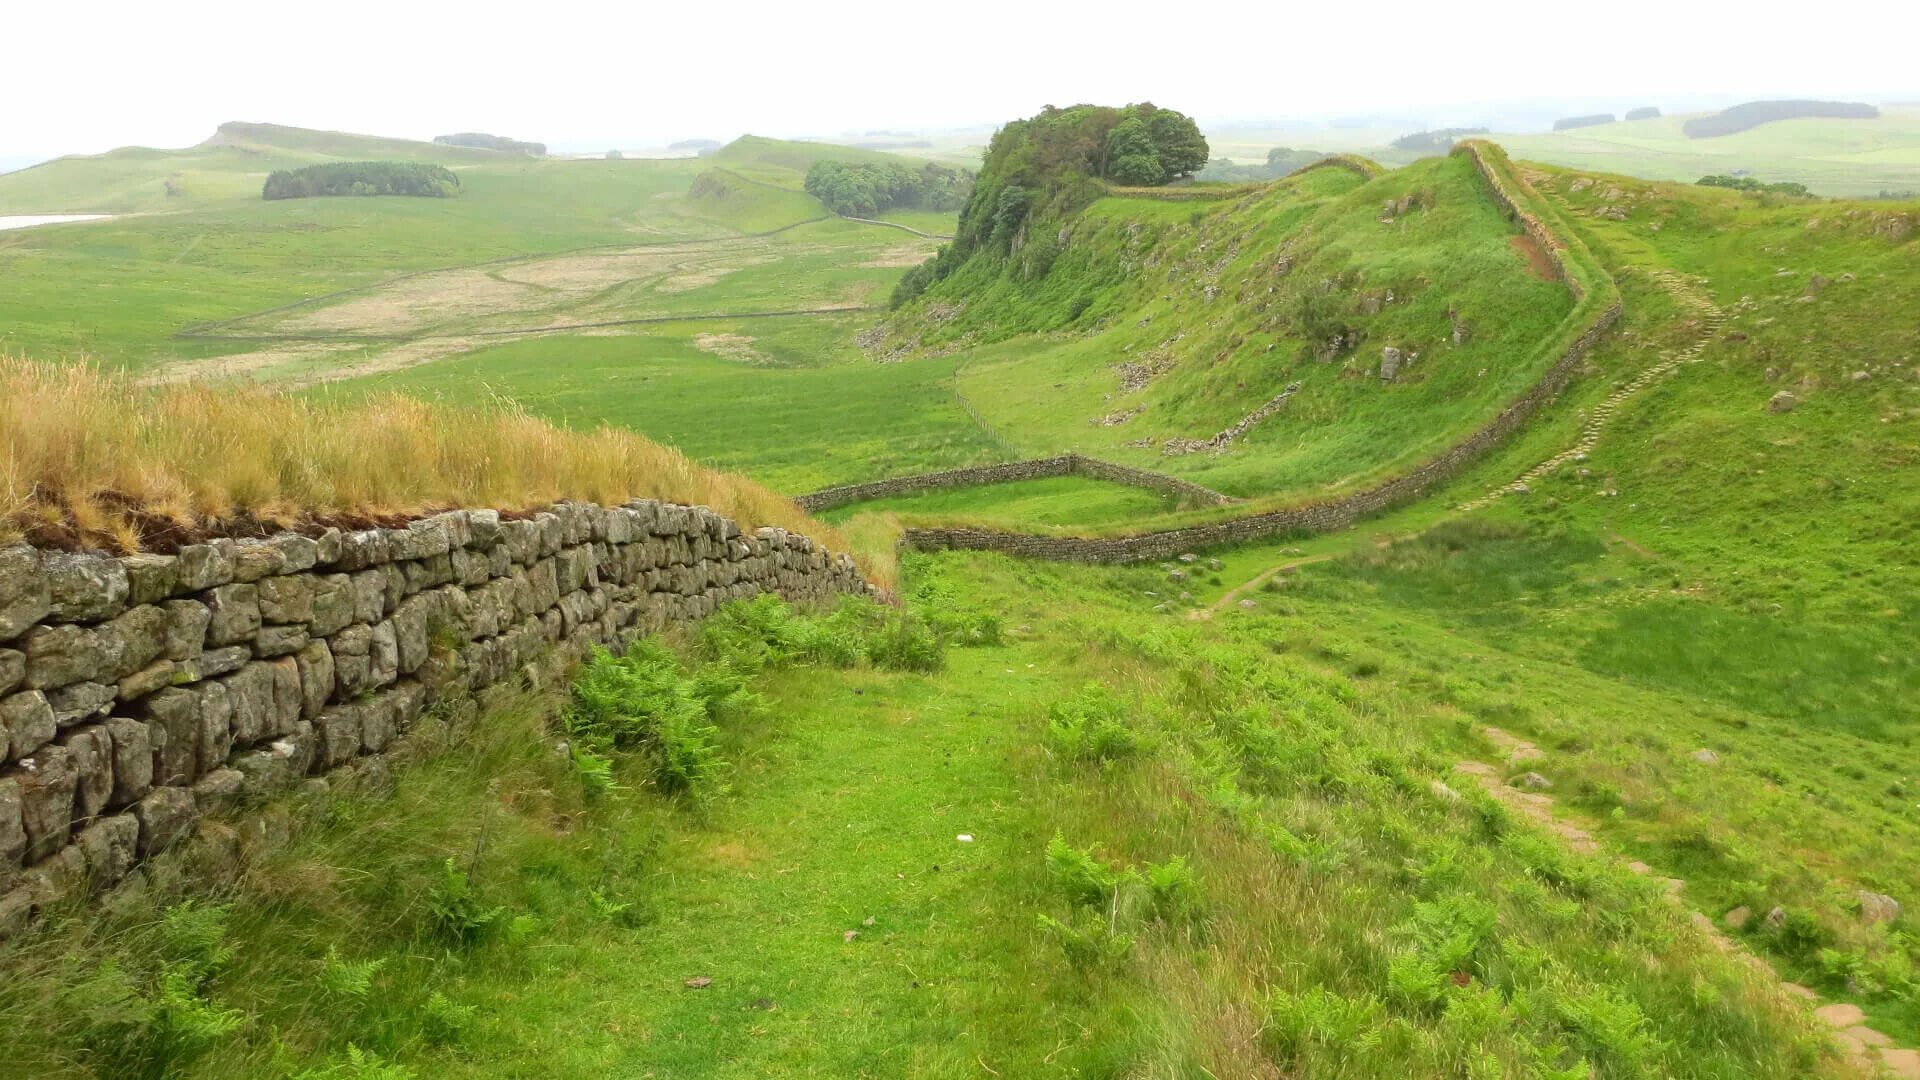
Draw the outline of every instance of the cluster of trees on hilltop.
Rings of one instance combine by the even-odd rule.
[[[1445,154],[1462,138],[1488,134],[1490,129],[1483,127],[1454,127],[1410,133],[1393,140],[1390,145],[1395,149],[1423,155]]]
[[[459,193],[460,181],[452,171],[442,166],[415,162],[369,161],[325,163],[289,170],[277,170],[269,174],[263,187],[263,198],[269,200],[329,196],[375,196],[388,195],[434,197],[452,197]]]
[[[1697,185],[1726,188],[1751,193],[1764,193],[1803,197],[1811,196],[1811,191],[1802,183],[1785,181],[1775,182],[1764,182],[1750,176],[1708,175],[1698,180]]]
[[[544,143],[515,140],[510,138],[477,132],[467,132],[448,135],[435,136],[432,142],[442,145],[493,150],[539,156],[546,156],[547,149]]]
[[[1787,119],[1804,118],[1876,119],[1880,116],[1880,110],[1869,104],[1810,100],[1779,100],[1750,102],[1734,106],[1712,115],[1689,119],[1682,126],[1683,133],[1690,138],[1708,138],[1734,134],[1767,123]]]
[[[1208,164],[1209,146],[1191,117],[1147,102],[1120,107],[1081,105],[1065,108],[1048,106],[1035,116],[1006,124],[992,137],[970,195],[962,209],[955,239],[934,258],[906,274],[894,294],[895,305],[906,302],[980,252],[1008,255],[1029,218],[1038,213],[1066,213],[1095,199],[1104,189],[1103,181],[1132,186],[1156,185],[1191,177]]]
[[[803,187],[835,214],[852,217],[870,217],[895,207],[947,211],[962,208],[975,180],[971,171],[946,167],[929,162],[917,169],[898,163],[849,163],[822,159],[809,168]]]

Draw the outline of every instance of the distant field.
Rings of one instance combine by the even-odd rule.
[[[860,513],[893,512],[909,518],[922,517],[932,520],[958,520],[991,527],[1022,531],[1066,530],[1121,520],[1132,521],[1173,511],[1177,501],[1168,496],[1138,488],[1079,476],[1064,476],[971,487],[938,489],[854,504],[821,514],[822,519],[839,522]]]
[[[1878,120],[1807,119],[1778,121],[1732,135],[1703,139],[1688,138],[1680,131],[1686,117],[1670,116],[1628,123],[1622,122],[1549,134],[1493,136],[1516,157],[1595,171],[1619,173],[1651,179],[1694,181],[1705,175],[1746,170],[1764,181],[1798,181],[1823,195],[1870,196],[1885,190],[1920,191],[1920,109],[1887,109]]]

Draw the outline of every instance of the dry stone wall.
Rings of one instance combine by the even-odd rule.
[[[622,645],[671,623],[703,617],[727,600],[768,592],[799,602],[873,590],[846,555],[829,553],[807,537],[771,527],[744,534],[734,522],[704,508],[640,501],[617,507],[571,502],[520,519],[485,510],[447,512],[400,528],[195,543],[172,555],[112,556],[45,551],[23,544],[0,548],[0,937],[10,935],[49,902],[115,885],[139,863],[193,833],[202,814],[232,808],[383,751],[435,700],[507,679],[555,643]]]
[[[1223,505],[1237,501],[1228,496],[1179,478],[1074,454],[918,474],[825,489],[795,499],[798,506],[811,514],[847,504],[931,489],[986,485],[1057,476],[1078,475],[1148,489],[1199,505]]]

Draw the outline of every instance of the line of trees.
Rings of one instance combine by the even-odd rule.
[[[1395,149],[1423,155],[1436,155],[1448,153],[1460,138],[1489,134],[1489,129],[1485,127],[1455,127],[1416,132],[1394,139],[1390,145]]]
[[[1562,131],[1592,126],[1596,126],[1613,123],[1616,119],[1613,113],[1597,113],[1563,118],[1555,121],[1553,125],[1553,131]]]
[[[1869,104],[1811,100],[1777,100],[1749,102],[1734,106],[1712,115],[1689,119],[1683,125],[1683,133],[1691,138],[1708,138],[1738,133],[1766,123],[1795,118],[1878,119],[1880,110]]]
[[[466,132],[449,135],[434,136],[433,142],[442,145],[493,150],[537,156],[546,156],[547,148],[544,143],[517,140],[506,137],[476,132]]]
[[[342,196],[382,196],[452,197],[460,193],[460,181],[452,171],[440,165],[412,162],[371,161],[321,163],[291,170],[277,170],[269,174],[263,186],[263,198],[269,200],[309,197]]]
[[[1804,197],[1811,196],[1811,191],[1802,183],[1785,181],[1775,182],[1764,182],[1749,176],[1716,175],[1705,176],[1697,181],[1697,185],[1725,188],[1751,193],[1762,193]]]
[[[960,210],[972,189],[975,174],[968,170],[950,168],[929,162],[917,169],[894,162],[851,163],[822,159],[809,168],[803,187],[836,215],[868,218],[892,208],[907,208],[942,211]]]
[[[1273,146],[1268,152],[1265,164],[1236,164],[1225,158],[1214,159],[1196,176],[1197,180],[1209,182],[1256,182],[1284,177],[1327,156],[1324,152]]]

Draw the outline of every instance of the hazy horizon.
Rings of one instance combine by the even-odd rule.
[[[1145,33],[1146,6],[1107,5],[1100,18],[988,0],[949,24],[864,2],[821,12],[750,4],[727,19],[753,35],[721,38],[708,14],[663,9],[642,13],[576,0],[547,5],[532,19],[340,2],[326,21],[218,0],[185,21],[169,10],[110,2],[103,18],[113,34],[74,34],[70,16],[43,8],[12,15],[16,39],[37,45],[14,58],[15,84],[62,87],[46,107],[14,116],[0,133],[0,166],[131,145],[178,147],[200,142],[224,121],[246,120],[419,139],[477,129],[576,150],[658,146],[687,137],[829,137],[876,130],[984,130],[1050,103],[1156,101],[1215,126],[1385,114],[1437,124],[1489,122],[1491,112],[1543,114],[1555,103],[1601,109],[1709,107],[1758,98],[1817,97],[1885,103],[1918,98],[1905,54],[1910,33],[1856,34],[1845,24],[1730,23],[1718,14],[1641,0],[1621,0],[1603,18],[1501,1],[1447,9],[1405,2],[1333,10],[1211,9],[1203,25],[1159,20]],[[1912,9],[1885,6],[1886,22],[1920,24]]]

